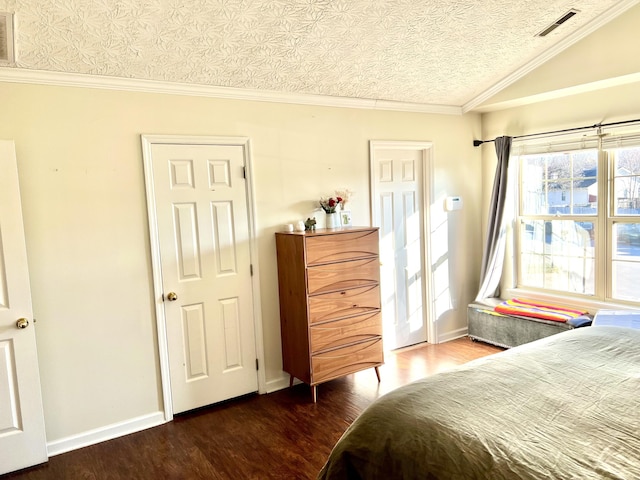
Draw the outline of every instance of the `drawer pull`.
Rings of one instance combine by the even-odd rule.
[[[346,291],[343,291],[339,293],[342,295],[346,295]]]
[[[356,308],[359,306],[357,304],[353,304],[352,307],[352,308]]]

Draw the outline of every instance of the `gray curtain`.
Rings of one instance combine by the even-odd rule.
[[[494,143],[498,159],[492,192],[487,231],[487,235],[481,269],[480,288],[475,301],[481,301],[487,298],[499,296],[499,284],[503,267],[505,247],[505,229],[503,216],[507,190],[508,166],[512,141],[512,137],[504,136],[495,139]]]

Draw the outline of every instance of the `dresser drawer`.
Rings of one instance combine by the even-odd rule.
[[[377,285],[344,290],[309,297],[309,322],[312,324],[370,312],[380,310],[380,299],[379,286]]]
[[[379,277],[380,265],[377,257],[371,259],[350,261],[346,262],[316,266],[307,269],[307,278],[308,294],[310,295],[333,292],[351,288],[366,286],[372,286],[379,283]]]
[[[378,251],[379,235],[377,230],[359,231],[315,236],[306,238],[306,262],[308,266],[346,260],[365,258],[378,255]]]
[[[376,313],[347,318],[335,321],[312,326],[310,327],[311,348],[311,352],[315,353],[323,350],[332,349],[359,342],[376,338],[380,338],[382,334],[382,329],[381,316],[380,311]]]
[[[315,384],[365,369],[380,366],[383,362],[383,358],[382,339],[376,339],[334,350],[317,354],[312,357],[312,384]]]

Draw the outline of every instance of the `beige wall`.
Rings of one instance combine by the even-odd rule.
[[[480,260],[480,150],[472,148],[472,139],[480,136],[480,115],[449,116],[304,106],[78,88],[1,83],[0,138],[14,140],[16,144],[30,270],[48,441],[50,442],[159,411],[162,407],[152,290],[152,282],[140,134],[170,134],[244,136],[251,138],[256,193],[262,314],[267,382],[275,382],[282,377],[281,367],[274,232],[283,224],[304,218],[318,198],[344,186],[356,192],[351,205],[355,224],[369,224],[369,140],[415,140],[435,142],[434,197],[439,201],[446,195],[462,195],[465,209],[447,217],[448,242],[438,250],[448,255],[453,309],[445,310],[438,321],[440,335],[466,328],[466,305],[475,294]],[[433,209],[441,212],[440,202]]]

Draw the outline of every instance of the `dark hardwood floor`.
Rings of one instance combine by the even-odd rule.
[[[0,480],[97,479],[130,480],[139,479],[313,479],[321,468],[336,441],[364,408],[381,395],[409,382],[501,350],[463,338],[438,345],[423,345],[386,353],[385,364],[380,370],[382,381],[378,383],[373,369],[368,370],[323,384],[318,387],[318,403],[312,404],[309,386],[302,384],[267,395],[253,395],[176,416],[173,422],[113,440],[52,457],[47,464],[2,476]]]

